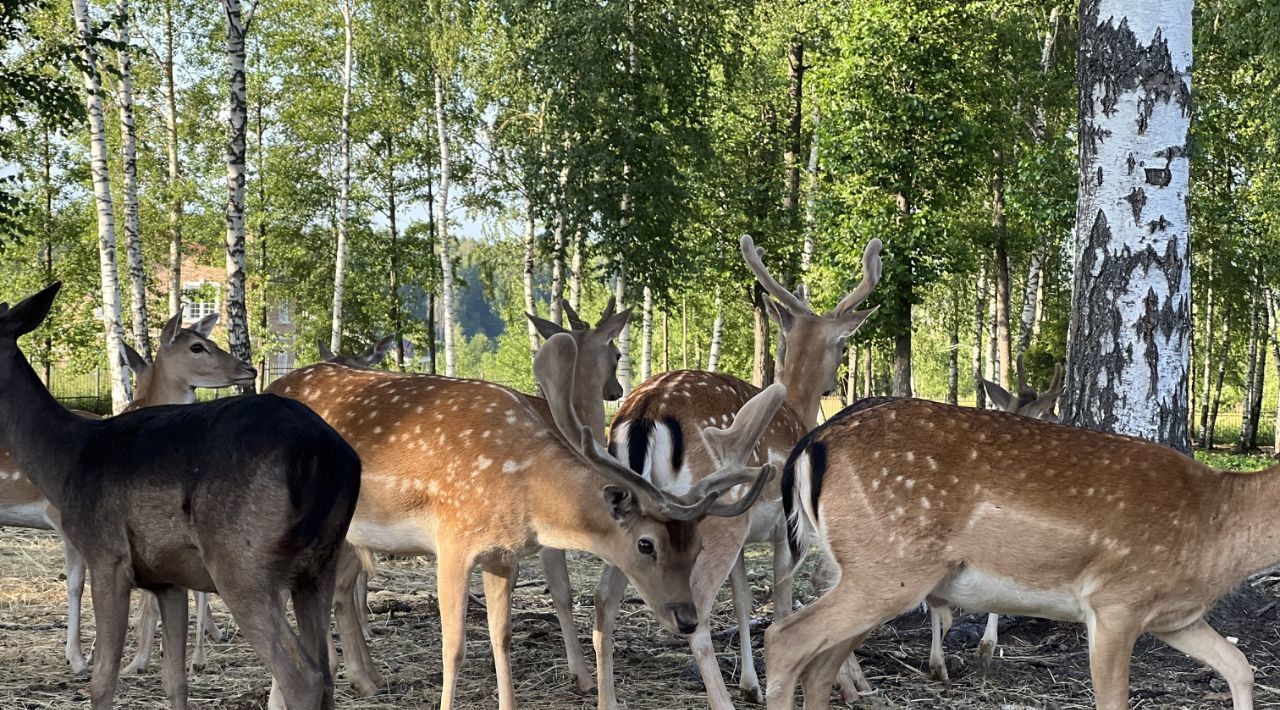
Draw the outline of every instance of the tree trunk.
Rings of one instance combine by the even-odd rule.
[[[798,35],[789,41],[788,56],[789,112],[788,120],[787,141],[784,154],[784,185],[782,209],[784,216],[792,226],[797,226],[799,221],[799,213],[800,153],[802,149],[803,81],[806,68],[804,64],[804,44]]]
[[[645,286],[643,290],[642,317],[642,350],[640,380],[643,382],[648,380],[652,371],[653,319],[653,301],[652,292],[649,286]]]
[[[1250,307],[1250,317],[1248,351],[1245,381],[1245,391],[1241,406],[1241,412],[1242,418],[1239,436],[1235,449],[1237,454],[1244,454],[1248,452],[1249,444],[1252,434],[1252,405],[1254,398],[1254,389],[1256,382],[1256,371],[1258,363],[1258,321],[1257,302],[1255,298]]]
[[[715,313],[713,322],[707,366],[707,370],[711,372],[718,371],[722,345],[723,317],[723,307],[719,289],[717,288],[715,303]]]
[[[1080,110],[1080,176],[1066,394],[1064,400],[1065,421],[1078,426],[1138,436],[1187,452],[1189,448],[1187,386],[1190,364],[1190,285],[1187,138],[1190,129],[1191,0],[1145,0],[1129,3],[1082,0],[1079,62]]]
[[[998,335],[995,288],[997,281],[992,273],[988,286],[992,291],[988,305],[986,328],[987,348],[987,355],[985,373],[986,379],[993,382],[998,382],[1000,378],[1000,369],[998,341]]]
[[[819,149],[818,142],[818,126],[820,119],[820,114],[815,110],[813,118],[814,123],[808,162],[809,186],[806,202],[805,227],[805,233],[801,256],[801,273],[807,275],[811,267],[815,248],[816,202],[818,174]]]
[[[849,346],[847,352],[845,394],[845,402],[846,406],[850,405],[858,400],[858,395],[857,390],[859,382],[859,375],[858,368],[860,360],[859,355],[859,349],[855,346]]]
[[[1204,337],[1202,349],[1203,367],[1203,385],[1201,397],[1200,444],[1201,448],[1209,448],[1210,444],[1207,437],[1209,410],[1209,403],[1212,385],[1211,375],[1212,367],[1214,302],[1213,279],[1214,267],[1212,250],[1209,252],[1208,277],[1206,281],[1206,304],[1204,316]]]
[[[909,290],[903,297],[899,304],[899,312],[895,338],[893,389],[891,394],[896,397],[914,397],[913,390],[912,359],[912,307]]]
[[[119,293],[114,213],[108,168],[106,130],[100,81],[98,77],[97,59],[91,41],[91,26],[86,0],[73,0],[78,47],[83,65],[83,86],[90,129],[91,171],[97,212],[102,304],[102,319],[105,332],[106,350],[111,383],[113,413],[118,413],[127,407],[132,397],[131,385],[125,365]]]
[[[1278,378],[1280,376],[1280,337],[1277,337],[1276,328],[1280,326],[1280,322],[1277,318],[1277,311],[1274,292],[1267,288],[1265,294],[1268,317],[1268,332],[1273,352],[1272,360],[1277,371]],[[1273,457],[1280,455],[1280,402],[1278,402],[1273,425]]]
[[[136,127],[133,100],[128,0],[116,0],[117,41],[121,44],[118,51],[120,76],[116,87],[121,126],[121,147],[123,175],[124,225],[131,291],[131,318],[135,347],[149,361],[153,359],[150,345],[147,300],[147,281],[141,242],[136,153]]]
[[[43,138],[42,147],[43,187],[45,202],[44,226],[45,244],[41,255],[44,268],[45,283],[52,283],[54,279],[53,257],[55,236],[53,218],[53,210],[54,190],[52,178],[52,132],[49,122],[44,122],[42,129]],[[53,344],[52,329],[45,329],[45,336],[43,344],[43,378],[46,389],[50,389],[52,382]]]
[[[998,363],[994,381],[1000,384],[1007,390],[1011,389],[1010,375],[1012,368],[1010,319],[1009,315],[1011,291],[1007,228],[1007,218],[1005,214],[1005,192],[1003,166],[998,166],[993,181],[993,221],[996,233],[995,258],[995,279],[996,283],[995,306],[995,333]],[[997,165],[1002,159],[1002,155],[997,155]]]
[[[1267,355],[1267,348],[1270,338],[1266,312],[1263,309],[1258,318],[1262,321],[1259,334],[1258,355],[1258,362],[1256,367],[1250,418],[1251,423],[1250,434],[1247,445],[1249,451],[1258,450],[1258,438],[1260,427],[1262,403],[1265,391],[1265,379]]]
[[[352,31],[353,0],[340,0],[340,10],[343,16],[344,60],[342,72],[343,87],[340,132],[341,181],[339,187],[339,198],[337,236],[331,325],[330,350],[335,353],[341,352],[345,271],[348,247],[350,204],[351,170],[351,138],[350,134],[351,112],[350,108],[354,54]]]
[[[577,312],[581,313],[582,274],[584,262],[584,228],[580,226],[575,232],[573,250],[573,255],[570,272],[570,305]]]
[[[402,307],[400,291],[399,258],[399,238],[397,224],[397,188],[394,155],[394,141],[389,135],[386,141],[387,151],[387,188],[389,231],[391,241],[389,285],[392,308],[391,317],[395,348],[395,356],[397,371],[404,371],[404,359]]]
[[[1206,438],[1209,444],[1204,448],[1212,448],[1214,444],[1214,439],[1226,368],[1230,350],[1229,335],[1229,320],[1224,312],[1222,328],[1222,340],[1217,367],[1216,380],[1210,406],[1209,420],[1206,430]]]
[[[228,139],[226,151],[228,195],[225,213],[226,219],[226,261],[227,283],[226,305],[229,349],[230,353],[245,362],[252,362],[251,347],[246,304],[245,241],[245,207],[247,120],[245,36],[252,19],[254,4],[247,16],[242,16],[240,0],[222,0],[227,22],[227,48],[229,103]]]
[[[172,0],[166,0],[163,4],[164,46],[163,72],[165,77],[166,121],[166,144],[168,163],[169,213],[168,217],[169,267],[169,316],[176,314],[182,304],[182,292],[181,271],[182,249],[181,227],[184,207],[180,182],[180,170],[176,110],[176,86],[174,78],[174,34],[172,14]]]
[[[532,200],[526,195],[525,202],[525,225],[523,267],[523,285],[524,305],[526,313],[537,316],[534,288],[536,225],[534,216]],[[538,334],[533,322],[525,318],[531,361],[539,348]]]
[[[1038,302],[1041,265],[1041,259],[1039,255],[1032,255],[1029,262],[1027,276],[1023,291],[1023,303],[1020,318],[1016,354],[1020,356],[1025,354],[1030,346],[1034,328]]]
[[[662,368],[664,372],[670,370],[670,342],[669,319],[669,312],[665,307],[662,313],[663,346],[662,353]]]
[[[436,123],[439,147],[440,180],[437,197],[438,201],[436,221],[438,233],[438,245],[442,276],[441,301],[445,363],[445,376],[456,377],[454,276],[448,230],[448,193],[451,168],[445,118],[444,79],[437,70],[434,79]]]
[[[565,235],[566,219],[565,193],[569,177],[569,166],[566,158],[558,177],[558,189],[555,200],[556,212],[553,232],[554,244],[553,265],[549,313],[551,322],[561,326],[563,321],[562,302],[564,292],[566,251]],[[567,140],[565,144],[566,152],[571,145]]]
[[[981,382],[984,368],[983,356],[986,312],[987,269],[985,259],[980,266],[975,286],[975,305],[971,367],[975,397],[975,406],[979,409],[986,409],[985,390]]]
[[[681,326],[682,330],[681,340],[682,368],[686,370],[689,368],[688,352],[688,319],[687,296],[682,297],[682,322]],[[717,361],[719,353],[718,344],[714,336],[711,342],[714,354]],[[717,304],[719,304],[719,290],[717,287]],[[708,367],[709,370],[714,371],[714,368]],[[713,337],[715,331],[713,323]],[[719,307],[716,312],[719,313]]]
[[[865,345],[864,380],[864,396],[869,397],[874,396],[874,369],[873,348],[870,342]]]
[[[435,307],[435,297],[433,293],[427,292],[426,297],[427,325],[427,374],[436,374],[437,346],[436,330]]]
[[[951,297],[952,305],[949,321],[948,375],[948,384],[947,403],[954,405],[958,404],[958,391],[960,375],[959,368],[959,356],[960,342],[959,337],[960,327],[960,299],[954,291]]]
[[[756,283],[752,287],[752,296],[754,316],[754,337],[752,382],[755,386],[763,388],[772,383],[774,378],[774,361],[770,353],[770,326],[763,300],[766,296],[760,284]]]
[[[620,357],[618,364],[617,375],[623,390],[624,398],[630,394],[632,387],[632,360],[630,352],[630,323],[628,322],[619,333],[617,340]],[[615,297],[618,310],[624,309],[626,290],[626,268],[625,261],[619,256],[615,285]]]

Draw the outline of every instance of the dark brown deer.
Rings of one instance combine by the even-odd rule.
[[[360,462],[352,448],[314,413],[295,402],[272,396],[236,397],[208,403],[140,409],[103,420],[86,420],[61,407],[44,387],[17,345],[18,337],[35,329],[46,318],[60,284],[56,283],[12,308],[0,303],[0,442],[49,502],[61,512],[64,535],[84,556],[91,576],[97,635],[91,694],[93,710],[109,710],[115,690],[128,621],[129,593],[136,586],[158,594],[165,631],[164,688],[172,708],[186,708],[185,647],[187,627],[187,589],[219,592],[273,678],[273,704],[295,710],[332,708],[333,690],[326,645],[337,558],[359,494]],[[299,631],[287,622],[284,597],[291,595]]]

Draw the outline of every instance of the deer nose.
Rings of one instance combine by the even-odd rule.
[[[255,367],[249,366],[245,366],[246,370],[251,377],[257,377],[258,372]]]
[[[668,609],[675,620],[678,630],[684,634],[690,634],[696,631],[698,624],[696,610],[693,604],[689,603],[681,603],[668,605]]]

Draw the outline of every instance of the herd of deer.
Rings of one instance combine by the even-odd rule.
[[[988,663],[995,644],[995,612],[1086,623],[1096,707],[1127,709],[1129,660],[1137,637],[1147,631],[1219,671],[1229,684],[1235,710],[1252,709],[1253,672],[1241,652],[1203,621],[1207,608],[1247,575],[1280,562],[1280,475],[1222,473],[1155,443],[1059,425],[1053,415],[1062,372],[1043,396],[1027,387],[1020,371],[1017,395],[986,383],[997,412],[909,399],[867,398],[814,428],[823,395],[834,389],[845,342],[875,310],[858,310],[881,278],[881,243],[874,239],[864,250],[861,283],[823,315],[773,279],[749,237],[742,238],[742,257],[771,298],[765,302],[787,345],[778,383],[761,390],[724,374],[690,371],[666,372],[642,384],[624,401],[607,434],[602,400],[621,397],[614,340],[630,315],[610,307],[594,327],[566,308],[570,329],[533,318],[545,341],[532,366],[544,400],[481,381],[373,370],[390,341],[354,358],[335,357],[286,375],[261,394],[195,403],[195,388],[251,383],[256,373],[208,339],[216,315],[183,329],[179,314],[166,324],[152,365],[129,351],[139,396],[129,411],[104,420],[65,409],[47,392],[16,344],[44,321],[59,287],[56,283],[0,314],[0,524],[55,529],[65,542],[69,604],[67,658],[77,675],[89,670],[80,646],[80,602],[87,566],[96,621],[91,690],[93,710],[109,709],[119,675],[132,588],[146,590],[132,671],[146,668],[158,617],[163,623],[163,688],[173,708],[186,708],[187,589],[197,591],[196,667],[203,665],[204,632],[217,636],[206,594],[217,592],[273,678],[270,707],[307,710],[332,707],[337,660],[329,627],[335,614],[348,680],[364,695],[382,686],[367,643],[365,588],[372,552],[435,556],[442,642],[441,708],[452,708],[462,660],[470,572],[481,567],[500,708],[514,708],[510,603],[520,559],[539,552],[578,688],[597,688],[599,708],[616,709],[611,635],[626,585],[633,584],[664,629],[687,636],[713,708],[732,708],[707,625],[717,591],[730,579],[741,644],[740,685],[745,700],[790,709],[800,682],[806,708],[826,708],[836,685],[847,698],[869,688],[852,652],[881,624],[925,602],[932,613],[934,678],[948,678],[941,643],[955,606],[992,613],[979,652]],[[773,544],[773,615],[764,645],[769,690],[763,694],[751,652],[752,596],[742,557],[747,543]],[[586,550],[607,563],[594,594],[596,678],[590,677],[575,626],[564,550]],[[814,574],[819,599],[794,611],[791,576],[814,541],[823,553]],[[286,616],[286,596],[292,601],[297,627]]]

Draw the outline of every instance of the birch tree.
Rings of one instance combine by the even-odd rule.
[[[341,346],[343,326],[343,303],[349,229],[351,177],[351,101],[354,55],[353,40],[353,0],[340,0],[339,7],[343,19],[344,57],[342,74],[343,88],[340,133],[341,175],[338,210],[337,240],[334,273],[334,281],[330,341],[330,350],[336,353],[342,351]]]
[[[246,91],[246,56],[245,39],[257,6],[257,0],[253,0],[247,12],[243,12],[240,0],[221,0],[226,22],[226,33],[228,95],[226,160],[228,195],[225,210],[226,232],[226,306],[229,352],[244,362],[251,362],[252,358],[246,298],[245,208],[247,129],[248,117]]]
[[[128,0],[117,0],[115,7],[118,46],[119,78],[115,85],[121,128],[121,145],[124,210],[124,227],[130,282],[132,326],[135,346],[148,360],[153,359],[149,340],[146,275],[143,259],[140,225],[136,149],[136,123],[134,113],[130,40],[130,12]]]
[[[1139,436],[1185,451],[1189,451],[1187,381],[1190,364],[1190,285],[1187,140],[1190,124],[1190,88],[1192,0],[1146,0],[1123,3],[1113,0],[1082,0],[1080,16],[1079,75],[1080,83],[1080,174],[1065,409],[1066,421],[1079,426]]]
[[[109,177],[105,120],[97,59],[86,0],[72,0],[90,135],[91,170],[97,218],[102,304],[102,321],[105,332],[107,358],[110,376],[113,412],[118,413],[127,407],[133,396],[124,357],[118,277],[114,208]]]
[[[169,291],[168,295],[169,315],[177,313],[182,303],[181,267],[182,253],[182,238],[181,234],[183,205],[178,145],[176,84],[174,78],[174,45],[173,0],[165,0],[162,6],[162,18],[164,38],[164,55],[161,63],[164,77],[166,112],[166,141],[169,213],[168,218],[169,259],[168,266]]]

